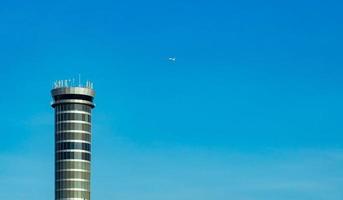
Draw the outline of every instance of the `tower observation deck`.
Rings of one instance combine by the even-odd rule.
[[[52,106],[55,112],[55,200],[90,200],[90,193],[91,189],[90,185],[91,165],[91,112],[95,105],[94,105],[93,101],[95,93],[92,82],[87,82],[85,86],[80,85],[76,86],[70,85],[68,81],[56,81],[51,93],[53,99]]]

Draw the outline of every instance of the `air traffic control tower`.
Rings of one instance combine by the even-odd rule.
[[[52,106],[55,111],[55,200],[90,200],[90,185],[91,163],[91,111],[94,106],[93,100],[95,95],[92,83],[87,81],[84,86],[80,85],[75,86],[69,82],[71,81],[64,80],[62,81],[56,81],[51,92],[53,99]]]

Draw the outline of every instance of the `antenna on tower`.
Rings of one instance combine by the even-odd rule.
[[[80,88],[81,86],[81,75],[79,73],[79,84],[78,84]]]

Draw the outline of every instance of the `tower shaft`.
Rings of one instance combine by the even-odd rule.
[[[58,87],[52,90],[52,96],[54,101],[52,105],[55,111],[55,200],[90,200],[90,193],[91,158],[91,121],[91,111],[94,107],[93,100],[95,93],[93,89],[85,87]]]

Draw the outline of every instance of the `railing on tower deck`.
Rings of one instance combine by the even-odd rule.
[[[55,89],[60,88],[77,87],[93,89],[93,84],[92,82],[87,80],[84,85],[79,79],[78,83],[75,83],[75,79],[68,79],[64,80],[58,80],[54,82],[53,88]]]

